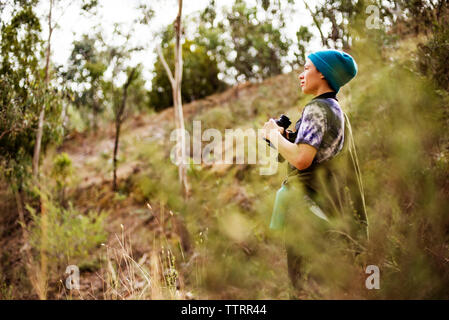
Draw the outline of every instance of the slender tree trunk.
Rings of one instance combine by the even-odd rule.
[[[183,67],[181,38],[182,30],[182,6],[183,2],[182,0],[178,0],[178,13],[175,24],[176,41],[175,62],[175,78],[174,80],[175,84],[174,101],[176,98],[175,108],[177,113],[179,134],[178,141],[178,146],[180,146],[178,153],[180,157],[177,159],[181,159],[180,164],[178,168],[178,172],[184,192],[184,195],[187,199],[190,195],[190,186],[187,177],[187,171],[186,162],[187,164],[186,149],[185,130],[182,106],[182,101],[181,88]]]
[[[116,119],[116,130],[114,146],[113,159],[113,191],[117,191],[117,173],[116,175],[117,167],[117,157],[119,141],[120,132],[121,124]]]
[[[38,177],[39,167],[39,161],[41,145],[42,138],[43,132],[43,127],[45,119],[45,103],[42,107],[39,117],[38,127],[35,146],[34,147],[33,162],[32,160],[33,176],[36,181]],[[45,74],[45,88],[48,89],[49,79],[49,67],[51,51],[51,38],[53,30],[52,22],[52,18],[53,0],[50,0],[50,5],[48,19],[49,33],[47,43],[46,57]]]
[[[31,270],[31,281],[37,292],[39,298],[45,300],[47,296],[47,223],[46,206],[44,197],[40,196],[41,231],[42,233],[40,256],[40,268],[33,265],[30,266]],[[39,162],[43,129],[45,118],[45,102],[40,112],[37,132],[32,163],[33,178],[36,184],[39,185]],[[48,89],[50,77],[49,69],[50,65],[51,47],[51,39],[53,30],[52,19],[52,12],[54,0],[50,0],[50,5],[48,19],[49,32],[48,36],[46,54],[45,77],[45,90]],[[28,259],[32,259],[30,254]],[[28,242],[28,238],[24,240]]]
[[[116,126],[116,130],[114,147],[113,158],[113,190],[117,192],[117,173],[116,175],[117,167],[117,158],[121,125],[123,121],[123,116],[126,106],[126,102],[127,98],[128,88],[132,81],[133,81],[135,72],[136,72],[136,68],[134,68],[129,75],[128,79],[123,88],[123,95],[120,107],[117,111],[116,116],[115,122]]]
[[[182,30],[182,0],[178,0],[178,14],[175,23],[176,42],[175,53],[175,68],[174,77],[164,57],[160,46],[157,46],[157,52],[166,71],[172,87],[174,115],[176,128],[178,131],[177,144],[178,148],[176,152],[176,155],[178,163],[178,173],[180,182],[183,188],[185,198],[190,197],[190,186],[187,177],[187,169],[186,165],[187,163],[186,150],[185,131],[182,104],[181,86],[182,80],[182,71],[183,67],[181,38]]]
[[[174,77],[162,53],[160,46],[157,46],[157,51],[172,86],[173,102],[175,125],[178,130],[176,156],[178,163],[178,174],[180,182],[184,192],[184,198],[189,199],[191,191],[187,178],[186,155],[186,145],[184,121],[183,115],[181,90],[183,63],[182,58],[182,47],[181,43],[182,25],[182,0],[178,0],[178,14],[175,23],[176,40],[175,55],[175,70]],[[187,253],[191,251],[191,242],[189,234],[182,219],[178,219],[176,228],[180,236],[183,250]]]

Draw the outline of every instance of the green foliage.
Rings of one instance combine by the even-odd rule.
[[[81,109],[80,111],[75,105],[71,104],[68,104],[66,109],[68,121],[67,120],[66,130],[69,132],[83,132],[88,129],[89,123],[86,122],[84,118],[84,114]]]
[[[39,40],[40,24],[31,7],[27,6],[20,11],[16,12],[9,24],[1,24],[1,35],[2,43],[1,47],[0,90],[1,103],[0,112],[0,128],[1,136],[0,141],[1,161],[6,170],[5,174],[11,176],[12,172],[7,169],[13,168],[18,172],[23,163],[31,160],[35,137],[34,130],[37,126],[37,112],[40,102],[39,95],[41,83],[35,78],[39,76],[38,69],[38,57],[35,52],[39,50],[40,38]],[[22,37],[19,34],[19,29],[23,26],[26,31]],[[26,173],[22,168],[22,174]]]
[[[318,11],[317,18],[330,23],[329,45],[349,47],[359,66],[358,76],[340,91],[338,98],[351,120],[362,172],[368,210],[370,239],[351,231],[352,203],[343,194],[341,215],[331,219],[331,225],[325,227],[298,202],[301,193],[293,193],[290,210],[295,216],[282,236],[268,229],[275,193],[286,173],[285,165],[281,165],[276,175],[259,176],[258,165],[190,165],[188,173],[193,197],[183,200],[176,167],[170,160],[171,144],[165,135],[156,142],[144,139],[136,139],[136,148],[127,148],[126,159],[139,161],[139,170],[129,176],[131,194],[106,197],[101,202],[125,203],[129,200],[153,204],[152,212],[158,221],[148,219],[148,208],[140,209],[147,225],[140,229],[146,240],[163,231],[165,249],[170,250],[177,237],[167,239],[174,229],[151,229],[161,220],[159,215],[171,210],[185,218],[188,229],[196,245],[191,256],[169,256],[162,263],[166,285],[174,290],[179,273],[200,297],[244,299],[287,299],[290,290],[283,243],[307,258],[302,276],[305,298],[384,299],[448,298],[449,275],[447,268],[449,242],[448,197],[449,168],[447,118],[448,94],[447,45],[448,39],[447,28],[442,26],[418,51],[418,66],[423,74],[432,78],[442,91],[416,71],[410,58],[415,56],[414,50],[405,55],[376,37],[384,31],[370,33],[355,28],[365,16],[364,7],[368,1],[327,1]],[[225,21],[219,22],[212,3],[203,13],[199,31],[203,38],[185,42],[183,47],[185,62],[184,76],[186,101],[196,94],[201,95],[216,90],[203,84],[198,74],[208,73],[203,67],[209,64],[213,79],[218,79],[218,62],[225,62],[228,74],[239,79],[261,79],[277,73],[283,65],[279,54],[284,47],[275,44],[284,41],[273,24],[257,16],[257,12],[242,1],[236,1]],[[106,239],[106,212],[82,212],[70,204],[66,209],[44,196],[44,212],[40,213],[28,206],[32,222],[29,229],[33,254],[48,257],[51,270],[63,270],[68,264],[91,265],[94,249]],[[266,119],[285,113],[295,122],[299,118],[302,107],[309,98],[300,95],[297,74],[278,76],[231,93],[227,100],[203,109],[191,119],[202,121],[202,129],[213,128],[220,130],[252,127],[258,130]],[[23,65],[3,63],[7,76],[0,75],[2,107],[12,104],[17,109],[2,109],[2,130],[9,123],[35,123],[39,102],[24,104],[30,96],[40,94],[39,84],[33,86],[40,73],[32,55],[40,46],[30,38],[29,60],[20,60]],[[2,157],[9,153],[18,159],[31,152],[33,126],[28,134],[24,128],[0,137]],[[86,84],[97,74],[101,79],[104,65],[114,64],[122,72],[127,72],[124,62],[128,52],[107,51],[115,57],[103,64],[79,62],[89,74],[85,79],[72,78]],[[60,189],[69,184],[73,164],[66,154],[61,154],[54,160],[52,176]],[[159,61],[155,67],[158,84],[165,94],[152,99],[160,106],[170,106],[171,88]],[[119,105],[122,90],[111,81],[99,82],[107,105]],[[366,265],[378,265],[381,271],[381,290],[366,290]],[[129,89],[132,104],[145,105],[143,81],[136,78]],[[301,28],[297,34],[300,45],[297,60],[301,60],[310,37],[309,29]],[[173,55],[172,29],[166,29],[164,52],[168,62]],[[3,39],[19,37],[14,30],[3,27],[2,32],[2,54],[9,51]],[[280,1],[257,1],[270,16]],[[0,286],[0,295],[10,297],[12,287]],[[223,47],[229,34],[237,38],[227,49]],[[20,53],[27,41],[11,41]],[[122,284],[130,277],[126,275],[113,281]],[[422,9],[404,11],[405,18]],[[120,271],[121,265],[119,261],[110,268]],[[237,63],[228,53],[236,51]],[[126,267],[139,265],[129,259]],[[388,15],[388,7],[382,7],[382,14]],[[95,46],[86,46],[88,52],[93,52]],[[407,4],[403,0],[386,2]],[[144,251],[150,242],[143,242]],[[272,54],[273,62],[265,59]],[[153,85],[153,95],[159,86]]]
[[[0,299],[3,300],[10,300],[14,299],[13,291],[13,287],[12,285],[8,285],[5,280],[5,278],[0,272]]]
[[[193,41],[186,40],[182,45],[183,65],[183,72],[181,88],[182,100],[185,103],[205,97],[219,91],[221,91],[225,88],[225,84],[217,78],[219,72],[216,60],[208,55],[204,47]],[[150,103],[153,108],[158,111],[173,105],[173,98],[171,85],[165,69],[162,64],[159,58],[155,63],[152,82],[152,90],[149,94]],[[174,45],[170,38],[171,32],[166,31],[163,42],[168,41],[162,51],[173,75],[174,73]]]
[[[387,5],[382,5],[381,8],[386,8],[387,15],[393,19],[394,23],[392,30],[396,33],[406,35],[410,34],[415,35],[422,33],[428,34],[432,32],[433,27],[436,23],[443,24],[448,22],[448,2],[445,0],[436,0],[434,1],[418,0],[409,1],[405,0],[389,0]]]
[[[400,36],[424,34],[431,34],[436,24],[445,25],[448,21],[448,2],[444,0],[429,1],[421,0],[408,1],[406,0],[368,1],[364,0],[333,0],[324,2],[316,5],[315,10],[310,11],[314,18],[314,23],[320,30],[323,46],[330,46],[341,49],[350,49],[355,39],[358,39],[361,34],[363,39],[370,33],[382,31],[386,31],[388,35],[382,35],[386,39]],[[375,28],[369,29],[364,25],[372,18],[376,19],[378,24]],[[329,24],[331,28],[327,35],[323,33],[322,28],[323,24]],[[374,6],[376,11],[365,11],[369,6]]]
[[[107,68],[107,62],[105,61],[104,52],[98,49],[99,39],[84,34],[82,39],[73,43],[73,48],[69,60],[69,65],[66,71],[61,72],[62,78],[69,84],[76,85],[77,89],[74,90],[72,99],[77,107],[86,109],[90,111],[86,115],[92,115],[91,126],[96,129],[97,123],[97,115],[104,110],[105,97],[102,86],[104,73]]]
[[[303,66],[304,65],[306,60],[305,55],[307,42],[308,44],[312,38],[312,35],[307,27],[301,26],[299,30],[296,33],[297,40],[298,44],[298,50],[295,54],[299,66]]]
[[[58,180],[65,180],[71,176],[73,171],[72,162],[70,158],[67,153],[61,153],[55,158],[53,162],[52,177]]]
[[[350,200],[344,204],[341,215],[332,220],[331,230],[327,231],[294,201],[292,209],[297,215],[297,228],[286,232],[286,241],[307,258],[302,281],[308,284],[315,282],[318,286],[305,286],[305,296],[309,298],[383,299],[390,298],[446,298],[449,279],[446,266],[448,239],[447,198],[447,156],[444,152],[448,134],[439,115],[447,104],[431,84],[414,70],[410,70],[410,53],[402,56],[394,49],[379,49],[373,39],[364,39],[354,45],[352,53],[359,65],[359,75],[339,92],[340,103],[350,117],[362,172],[367,201],[370,239],[366,239],[360,234],[354,234],[351,229],[353,207]],[[197,241],[196,251],[207,264],[188,268],[189,279],[206,295],[221,298],[287,298],[289,290],[282,246],[284,239],[267,229],[275,193],[285,174],[283,165],[276,176],[259,176],[255,166],[232,166],[228,167],[203,167],[190,176],[194,197],[182,205],[163,200],[168,207],[173,206],[186,218],[189,231]],[[220,130],[245,126],[254,119],[254,109],[259,110],[255,122],[286,111],[293,121],[297,120],[305,100],[297,92],[297,78],[292,74],[271,79],[257,87],[241,99],[228,101],[216,108],[211,108],[195,116],[193,120],[202,120],[202,128],[214,127]],[[149,149],[143,159],[149,159],[151,170],[143,170],[143,176],[138,180],[140,190],[144,190],[152,203],[173,196],[174,190],[170,186],[178,183],[172,164],[164,175],[167,163],[162,161],[163,152]],[[365,267],[370,264],[379,266],[381,273],[381,290],[367,290],[365,286]],[[263,288],[255,293],[254,287]],[[159,185],[154,181],[164,181]]]
[[[147,92],[144,86],[144,82],[142,78],[142,67],[139,63],[133,66],[127,65],[132,53],[141,51],[144,47],[130,44],[130,39],[133,33],[132,29],[124,33],[119,24],[115,24],[114,29],[113,36],[118,39],[122,39],[124,45],[118,45],[106,44],[103,53],[106,57],[106,64],[112,70],[112,74],[111,78],[104,82],[102,88],[105,99],[108,103],[110,114],[114,122],[118,120],[121,122],[136,109],[143,109],[147,103]],[[122,110],[123,103],[128,104],[128,100],[138,103],[142,103],[145,105],[134,105],[130,103],[124,108],[127,110]],[[120,84],[116,80],[121,76],[126,79],[126,83]]]
[[[378,55],[366,42],[356,47],[354,54],[361,68],[358,77],[346,90],[352,94],[341,103],[351,106],[356,141],[362,163],[369,214],[371,239],[367,244],[369,249],[365,253],[367,263],[374,261],[384,270],[383,277],[384,286],[375,297],[390,298],[396,297],[411,298],[427,298],[441,296],[449,277],[440,267],[447,253],[431,254],[448,241],[447,226],[449,222],[444,212],[447,202],[441,180],[437,177],[442,173],[431,165],[435,160],[434,149],[438,150],[440,141],[447,141],[447,133],[439,115],[448,103],[435,93],[435,88],[426,80],[406,68],[407,64],[402,61],[392,63]],[[392,50],[384,52],[387,55],[398,54]]]
[[[266,13],[266,18],[262,18],[257,13],[259,7],[248,7],[244,1],[236,0],[231,8],[223,12],[225,17],[224,21],[217,21],[214,1],[202,13],[196,41],[205,47],[215,57],[217,61],[225,64],[224,74],[237,81],[252,80],[260,80],[281,73],[284,59],[292,42],[287,39],[280,33],[285,24],[282,12],[274,9]]]
[[[161,144],[151,144],[144,145],[139,151],[138,158],[143,159],[151,159],[148,169],[132,179],[133,188],[135,191],[135,196],[137,200],[142,202],[147,201],[154,202],[152,201],[160,202],[164,205],[167,205],[175,210],[180,210],[183,206],[183,200],[181,194],[181,189],[178,182],[177,169],[170,160],[166,153],[161,147]],[[159,170],[163,167],[168,169],[166,170]]]
[[[231,128],[235,125],[236,121],[231,112],[225,108],[214,108],[207,111],[196,117],[195,120],[200,121],[202,125],[208,127],[201,128],[204,130],[208,128],[213,128],[223,130],[227,128]],[[190,122],[186,128],[191,132],[193,132],[193,128]]]
[[[31,215],[32,223],[28,227],[30,235],[30,243],[36,255],[40,256],[39,262],[43,258],[48,260],[50,270],[55,271],[60,271],[70,264],[78,265],[91,263],[93,258],[91,254],[94,249],[107,240],[107,234],[104,228],[107,216],[107,213],[103,211],[99,212],[92,210],[83,214],[70,203],[67,209],[63,208],[56,204],[51,199],[45,198],[46,209],[45,215],[37,213],[35,209],[27,205],[27,208]],[[41,256],[45,253],[45,257]]]
[[[324,23],[330,23],[331,29],[328,35],[324,35],[323,45],[336,47],[337,48],[349,49],[351,47],[352,37],[351,27],[354,25],[357,18],[363,18],[365,6],[365,1],[349,0],[333,0],[331,1],[327,1],[321,5],[317,5],[315,16],[320,26]]]
[[[72,107],[70,115],[76,125],[69,124],[69,126],[82,129],[87,126],[95,131],[106,122],[115,120],[117,112],[122,105],[123,95],[123,85],[118,83],[117,79],[130,73],[131,68],[127,64],[133,52],[143,50],[138,46],[131,46],[129,42],[133,29],[125,34],[120,25],[115,24],[113,34],[116,39],[120,38],[124,41],[123,45],[116,46],[106,42],[102,34],[98,32],[93,34],[84,34],[81,39],[73,42],[73,47],[67,68],[61,68],[60,76],[70,89],[68,104],[76,106],[78,113]],[[148,92],[145,88],[145,81],[142,76],[142,66],[138,64],[135,68],[134,76],[128,87],[127,94],[127,107],[123,115],[123,119],[137,110],[143,110],[149,107]],[[113,72],[111,78],[104,75],[108,68]]]
[[[429,39],[427,43],[421,44],[419,45],[418,56],[418,69],[424,74],[433,78],[437,85],[444,90],[449,91],[449,66],[447,62],[449,59],[449,28],[447,24],[442,24],[435,27],[435,32],[432,38]]]
[[[128,89],[127,98],[127,104],[129,107],[127,111],[130,114],[137,112],[148,110],[148,108],[151,108],[150,101],[150,93],[145,87],[146,81],[143,77],[143,65],[138,65],[135,72],[134,77]]]
[[[82,3],[81,9],[84,11],[88,12],[97,7],[98,5],[98,0],[83,0]]]
[[[46,114],[43,133],[42,146],[44,151],[49,144],[58,143],[62,135],[62,130],[60,118],[61,108],[61,94],[54,86],[45,84],[44,74],[39,65],[41,45],[40,35],[41,27],[38,19],[33,10],[32,4],[25,3],[19,8],[15,8],[11,20],[1,24],[0,73],[0,163],[4,168],[3,174],[9,179],[16,178],[20,181],[28,174],[27,168],[31,161],[33,154],[39,115],[41,108],[45,108]]]
[[[65,190],[67,186],[68,186],[73,175],[73,170],[72,161],[67,153],[62,153],[55,157],[53,164],[53,168],[52,166],[51,176],[56,184],[56,191],[59,195],[60,203],[64,203],[65,199]]]

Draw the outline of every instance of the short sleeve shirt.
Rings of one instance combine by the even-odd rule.
[[[313,161],[316,164],[329,160],[339,153],[342,150],[344,141],[344,116],[339,104],[335,97],[335,93],[326,93],[315,98],[306,105],[302,113],[301,117],[297,122],[295,126],[295,130],[297,134],[295,141],[296,144],[307,144],[317,149],[317,153]]]

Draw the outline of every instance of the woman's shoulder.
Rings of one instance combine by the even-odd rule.
[[[323,115],[327,113],[331,107],[329,102],[324,99],[313,99],[305,105],[305,106],[302,113],[304,117],[304,115],[314,114]]]
[[[335,100],[330,98],[315,98],[308,102],[305,106],[306,107],[312,106],[316,108],[325,108],[339,103]]]
[[[330,98],[317,98],[319,99],[314,99],[307,103],[305,107],[303,112],[307,111],[308,112],[318,112],[326,114],[335,114],[339,115],[342,114],[342,110],[340,105],[337,100]]]

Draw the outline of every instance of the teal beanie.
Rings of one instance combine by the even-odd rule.
[[[340,88],[352,79],[357,73],[357,65],[354,59],[349,54],[335,50],[325,50],[312,53],[308,56],[319,72],[321,72],[329,84],[331,88],[338,92]]]

